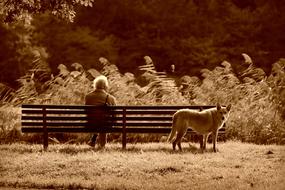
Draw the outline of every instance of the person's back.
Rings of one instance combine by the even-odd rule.
[[[94,105],[99,107],[102,106],[100,109],[92,110],[89,111],[87,115],[88,115],[89,122],[92,128],[92,124],[94,124],[93,128],[94,127],[98,127],[98,125],[101,125],[101,127],[106,127],[104,122],[107,122],[107,109],[104,109],[105,106],[112,105],[116,105],[114,96],[110,95],[106,91],[108,87],[108,82],[106,77],[104,76],[100,76],[95,79],[93,83],[94,91],[86,95],[85,100],[85,104],[88,105]],[[98,139],[97,141],[99,144],[102,149],[105,145],[107,141],[106,137],[106,133],[99,133]],[[96,135],[95,133],[88,144],[93,147],[94,147],[96,142],[97,134]]]
[[[105,90],[101,89],[96,89],[96,90],[86,95],[85,100],[85,104],[88,105],[94,105],[98,106],[109,105],[115,105],[115,99],[112,95],[108,94]]]

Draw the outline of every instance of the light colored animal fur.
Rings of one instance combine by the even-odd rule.
[[[199,111],[187,109],[181,109],[176,112],[173,116],[172,127],[171,133],[170,133],[168,138],[168,142],[172,142],[173,146],[173,150],[175,150],[177,144],[180,150],[182,150],[181,143],[182,138],[187,132],[188,126],[193,130],[199,134],[203,135],[203,140],[201,148],[206,150],[206,146],[209,134],[212,133],[213,137],[213,149],[216,153],[216,146],[218,131],[224,124],[228,118],[231,108],[231,104],[226,107],[221,107],[218,103],[217,106],[214,108],[207,109],[199,112]]]

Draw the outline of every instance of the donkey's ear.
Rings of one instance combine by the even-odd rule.
[[[219,103],[218,102],[216,107],[218,111],[219,109],[220,111],[221,107]]]
[[[226,111],[230,111],[231,107],[231,104],[229,104],[226,109],[228,110]]]

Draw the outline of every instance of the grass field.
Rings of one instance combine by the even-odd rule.
[[[105,150],[95,150],[85,145],[50,145],[47,152],[42,152],[42,145],[30,145],[22,144],[0,145],[0,188],[7,188],[60,189],[238,189],[281,189],[285,189],[285,146],[244,144],[239,142],[218,143],[219,153],[212,152],[212,147],[209,143],[207,151],[203,153],[197,148],[199,144],[191,144],[191,146],[187,143],[182,144],[185,148],[182,153],[172,151],[169,143],[127,144],[127,151],[121,151],[121,144],[108,144]]]

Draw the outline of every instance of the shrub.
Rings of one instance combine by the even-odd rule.
[[[280,90],[283,88],[280,82],[284,80],[284,76],[279,73],[278,77],[265,79],[257,83],[254,79],[249,79],[245,82],[240,81],[233,71],[227,67],[217,67],[213,70],[202,70],[202,75],[204,78],[201,86],[197,86],[194,90],[196,99],[194,100],[196,104],[215,104],[219,102],[225,105],[232,104],[232,109],[230,117],[227,123],[227,138],[238,139],[243,141],[261,144],[273,143],[284,144],[285,142],[285,134],[284,123],[285,125],[283,114],[284,103],[283,98],[279,96]],[[275,85],[269,83],[273,80]],[[276,81],[280,81],[277,86]]]
[[[20,132],[21,130],[20,118],[21,116],[20,109],[21,108],[8,105],[9,106],[4,106],[0,107],[0,143],[3,142],[12,142],[18,140],[21,136]]]

